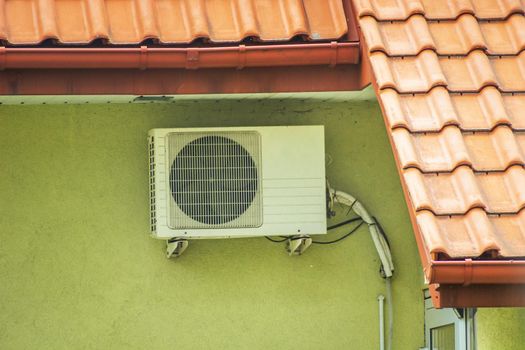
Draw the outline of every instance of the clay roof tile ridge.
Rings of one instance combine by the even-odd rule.
[[[415,46],[414,54],[418,54],[422,51],[427,49],[432,50],[436,50],[436,46],[429,30],[428,24],[422,15],[415,15],[410,17],[407,21],[408,24],[407,29],[407,35],[409,36],[410,40]]]
[[[86,2],[88,20],[90,36],[93,40],[101,38],[105,39],[109,39],[108,20],[105,6],[103,0],[94,0]]]
[[[514,165],[520,165],[525,166],[525,158],[521,148],[518,144],[513,132],[512,129],[507,126],[497,126],[491,133],[490,138],[492,145],[500,159],[501,164],[503,164],[505,169],[506,169]]]
[[[500,252],[501,241],[498,237],[498,233],[493,224],[489,219],[486,212],[481,209],[476,208],[466,213],[464,221],[465,227],[465,231],[469,238],[468,241],[472,242],[476,249],[478,256],[490,251]]]
[[[257,36],[259,32],[257,20],[257,12],[252,1],[235,1],[234,4],[235,17],[237,18],[239,22],[238,24],[243,34],[244,38],[251,36]]]
[[[424,75],[427,81],[428,87],[427,91],[437,86],[448,86],[447,81],[445,76],[440,66],[437,54],[431,50],[424,50],[418,55],[417,60],[421,64]]]
[[[510,25],[505,28],[510,33],[509,38],[513,43],[516,54],[524,50],[525,50],[525,15],[521,14],[517,14],[510,17],[508,21]]]
[[[159,32],[155,14],[154,6],[152,1],[140,1],[134,3],[137,14],[137,19],[140,23],[139,22],[140,31],[139,36],[142,40],[150,38],[159,38]]]
[[[37,2],[38,10],[38,21],[40,36],[41,38],[46,39],[52,38],[56,39],[58,31],[57,31],[55,2],[54,0],[41,0]]]
[[[499,125],[507,124],[511,124],[503,99],[499,90],[493,86],[488,86],[483,88],[478,96],[478,100],[481,108],[483,112],[483,116],[488,120],[488,124],[495,128]]]
[[[473,50],[478,49],[485,50],[487,49],[487,45],[482,34],[479,23],[475,17],[471,14],[464,14],[457,18],[459,26],[459,30],[461,34],[461,38],[464,44],[467,49],[467,53]]]
[[[474,79],[479,91],[484,87],[491,85],[498,86],[498,82],[489,60],[486,54],[481,50],[474,50],[468,55],[467,62],[467,66],[470,74]]]
[[[516,206],[514,209],[515,214],[525,208],[525,171],[522,165],[516,165],[511,167],[506,171],[507,175],[504,178],[505,184]]]

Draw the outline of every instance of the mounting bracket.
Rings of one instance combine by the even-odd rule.
[[[167,258],[178,257],[185,251],[189,244],[189,241],[183,238],[173,238],[166,241],[166,254]]]
[[[302,235],[298,236],[293,236],[289,238],[286,242],[286,249],[288,253],[290,256],[295,255],[300,255],[304,253],[304,251],[310,247],[312,243],[312,239],[310,236],[306,235]]]

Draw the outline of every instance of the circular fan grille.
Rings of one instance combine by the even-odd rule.
[[[258,180],[258,174],[256,164],[247,150],[237,142],[227,137],[214,135],[201,137],[185,145],[176,156],[171,166],[170,177],[170,186],[173,199],[182,212],[193,219],[201,223],[214,225],[227,223],[241,216],[251,205],[257,192]]]

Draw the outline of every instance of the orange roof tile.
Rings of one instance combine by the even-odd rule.
[[[391,89],[386,89],[380,92],[381,99],[388,108],[385,113],[392,128],[403,127],[413,132],[437,132],[447,125],[456,125],[463,131],[486,131],[491,130],[499,125],[509,125],[513,130],[520,131],[525,130],[525,114],[521,111],[525,110],[525,93],[501,93],[495,88],[490,86],[483,89],[478,93],[450,93],[443,87],[437,87],[424,94],[400,94]]]
[[[428,21],[421,15],[413,15],[403,22],[399,21],[377,22],[373,16],[365,16],[359,21],[368,44],[370,51],[381,51],[391,56],[397,56],[416,55],[424,49],[432,49],[440,55],[465,55],[476,49],[486,50],[489,54],[498,55],[514,54],[525,48],[525,15],[516,13],[506,20],[500,21],[478,21],[474,15],[464,14],[456,19],[448,21]]]
[[[423,173],[419,169],[409,168],[404,171],[404,176],[415,210],[429,210],[438,215],[462,215],[474,208],[482,208],[489,214],[503,214],[518,213],[525,205],[525,169],[521,166],[513,166],[503,172],[476,172],[468,166],[460,166],[451,172],[443,173]],[[451,246],[451,255],[455,255]]]
[[[490,251],[497,251],[500,255],[509,257],[520,256],[525,248],[525,240],[523,228],[525,224],[525,210],[515,215],[490,215],[481,209],[473,209],[465,215],[449,217],[437,216],[429,211],[422,211],[417,214],[417,221],[421,228],[429,234],[424,236],[425,242],[431,253],[440,253],[449,254],[451,244],[455,247],[454,253],[459,257],[473,255],[478,256]]]
[[[463,14],[470,14],[474,15],[479,19],[503,19],[514,13],[524,13],[524,0],[417,0],[354,0],[357,14],[360,17],[367,16],[372,16],[379,21],[388,21],[405,20],[409,17],[415,14],[421,14],[430,20],[447,20],[454,19]]]
[[[476,258],[491,252],[498,258],[525,257],[525,140],[525,0],[353,0],[375,77],[375,87],[382,106],[411,210],[427,254],[440,254],[452,258]]]
[[[214,42],[239,42],[248,37],[253,37],[261,41],[285,41],[297,36],[304,36],[311,40],[326,40],[337,39],[347,33],[347,25],[341,0],[267,0],[263,1],[249,0],[209,0],[205,1],[183,0],[70,0],[66,1],[52,0],[5,0],[0,2],[0,38],[13,45],[37,44],[47,39],[53,39],[62,44],[88,44],[96,39],[102,39],[112,44],[138,44],[147,39],[152,39],[162,44],[185,44],[201,38]]]
[[[382,52],[372,52],[370,56],[377,78],[379,89],[392,88],[401,93],[419,93],[426,92],[436,86],[445,86],[449,91],[458,92],[476,92],[487,86],[494,86],[505,92],[516,92],[525,90],[525,51],[512,56],[488,56],[483,50],[475,50],[466,55],[440,56],[431,50],[424,50],[416,56],[403,56],[391,57]]]
[[[500,126],[489,132],[480,132],[464,133],[456,126],[448,126],[438,133],[412,133],[403,128],[394,129],[392,133],[394,144],[399,155],[400,164],[404,170],[412,167],[417,168],[422,172],[428,173],[437,172],[449,172],[461,165],[467,165],[476,171],[503,171],[512,165],[520,165],[525,166],[525,132],[516,133],[506,126]]]

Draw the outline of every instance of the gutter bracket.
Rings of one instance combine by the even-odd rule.
[[[472,283],[473,277],[473,263],[471,258],[467,258],[465,259],[464,272],[464,281],[463,285],[466,286],[470,285]]]
[[[186,69],[198,69],[199,67],[199,50],[195,48],[189,48],[187,49],[186,60]]]
[[[6,52],[6,48],[3,46],[1,46],[0,49],[0,71],[2,71],[5,69],[6,65],[6,59],[7,61]]]
[[[333,68],[337,65],[338,49],[339,46],[337,42],[336,41],[332,41],[330,44],[331,49],[331,53],[329,67]]]
[[[246,61],[247,60],[246,55],[246,46],[244,45],[239,45],[238,50],[238,59],[239,57],[237,69],[240,70],[246,67]]]
[[[147,46],[142,46],[140,47],[139,62],[139,69],[142,70],[146,70],[147,68],[148,62],[148,50]]]

